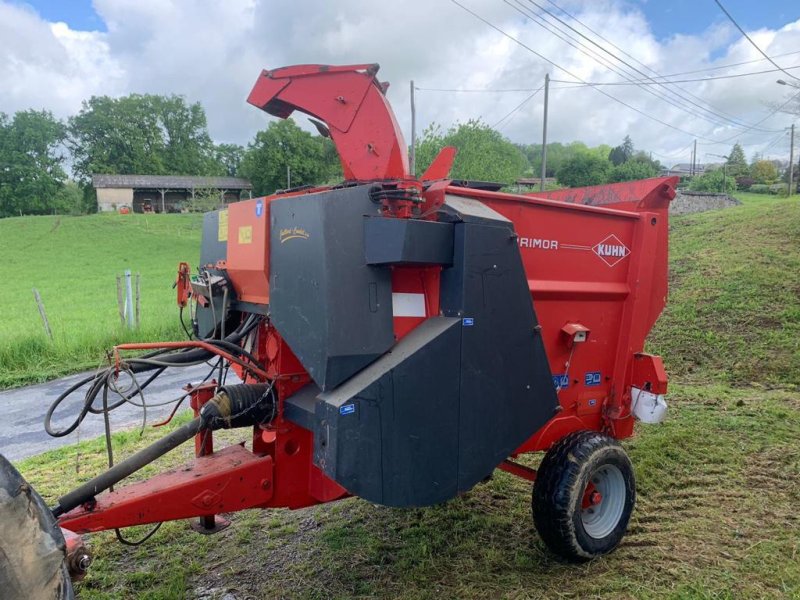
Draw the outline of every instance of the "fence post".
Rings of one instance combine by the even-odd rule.
[[[135,276],[135,325],[137,329],[140,327],[140,300],[141,296],[140,289],[140,274],[138,271]]]
[[[125,278],[126,296],[126,309],[127,324],[129,329],[133,329],[134,325],[134,308],[132,287],[131,272],[128,268],[124,273]]]
[[[37,289],[33,288],[33,292],[35,300],[37,304],[40,315],[42,319],[45,331],[48,337],[52,340],[53,336],[41,297]]]

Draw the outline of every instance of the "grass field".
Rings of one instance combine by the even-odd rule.
[[[637,426],[637,436],[625,442],[636,469],[638,501],[627,537],[615,553],[582,566],[562,564],[546,551],[532,527],[529,484],[504,473],[444,506],[411,510],[388,509],[356,499],[299,511],[248,511],[232,515],[233,525],[217,536],[205,537],[190,532],[185,523],[167,523],[148,544],[138,548],[121,547],[108,532],[90,538],[97,559],[80,589],[80,598],[220,598],[229,591],[237,598],[400,598],[404,599],[495,598],[670,598],[681,599],[800,598],[800,353],[797,340],[800,317],[800,201],[746,195],[741,207],[673,219],[670,305],[650,338],[650,349],[664,355],[671,377],[669,420],[660,426]],[[17,466],[49,501],[103,468],[103,444],[98,440],[28,459]],[[143,439],[132,430],[115,435],[121,457],[164,433],[149,430]],[[187,460],[193,448],[186,446],[142,474]],[[246,439],[246,431],[225,434],[230,442]]]
[[[0,245],[4,252],[0,264],[0,365],[0,388],[49,379],[59,375],[96,367],[111,346],[122,341],[172,339],[182,335],[172,289],[178,262],[185,259],[196,267],[202,221],[201,215],[120,215],[115,214],[78,217],[29,217],[0,219]],[[126,269],[141,273],[141,331],[131,332],[121,326],[117,308],[116,279]],[[40,291],[54,335],[53,342],[46,337],[32,292],[34,287]]]

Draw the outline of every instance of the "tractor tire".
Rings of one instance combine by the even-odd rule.
[[[64,537],[51,512],[37,492],[31,487],[9,461],[0,454],[0,596],[5,600],[74,600],[74,594],[66,564],[66,545]]]
[[[635,502],[635,480],[632,465],[623,448],[615,439],[595,431],[578,431],[570,434],[553,445],[542,460],[533,488],[532,509],[535,526],[545,544],[556,554],[572,562],[584,562],[613,551],[624,537]]]

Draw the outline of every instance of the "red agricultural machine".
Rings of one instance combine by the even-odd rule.
[[[177,280],[179,306],[192,308],[189,341],[117,346],[110,366],[72,386],[48,411],[45,426],[52,435],[68,435],[89,414],[105,416],[122,403],[135,401],[164,369],[218,360],[206,381],[184,388],[196,418],[47,506],[8,461],[0,461],[0,586],[4,598],[69,597],[69,573],[80,575],[90,562],[80,534],[197,516],[196,529],[209,534],[226,525],[223,514],[250,508],[300,508],[354,496],[389,506],[423,506],[444,502],[473,488],[499,468],[531,482],[534,523],[546,545],[568,560],[582,561],[611,551],[622,539],[635,501],[634,473],[618,440],[632,435],[635,418],[654,423],[664,417],[667,380],[660,358],[643,352],[645,338],[664,307],[667,290],[668,206],[674,194],[675,178],[521,195],[500,192],[497,185],[448,178],[456,150],[446,147],[419,179],[409,172],[405,145],[374,65],[336,66],[303,65],[262,72],[247,101],[281,119],[297,111],[309,114],[322,135],[330,136],[340,155],[345,181],[338,186],[295,188],[205,214],[199,270],[182,263]],[[194,438],[197,457],[193,463],[117,489],[113,486],[176,446]],[[85,400],[72,425],[57,431],[50,420],[64,397],[85,389]],[[252,428],[252,443],[214,449],[213,431],[233,427]],[[546,452],[537,471],[515,460],[531,452]],[[242,383],[224,384],[229,367]]]

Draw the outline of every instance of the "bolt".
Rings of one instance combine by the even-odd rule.
[[[87,571],[91,563],[91,557],[87,554],[83,554],[76,560],[76,566],[79,571],[83,572]]]
[[[271,486],[271,481],[267,479],[263,479],[265,480],[262,480],[261,485],[262,489],[266,490],[270,488]]]

